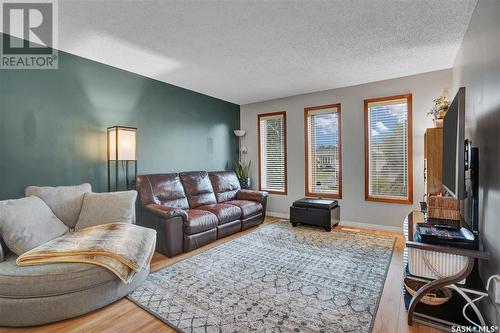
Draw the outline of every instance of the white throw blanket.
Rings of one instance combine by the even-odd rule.
[[[16,263],[21,266],[67,262],[90,263],[104,267],[115,273],[124,283],[129,283],[135,274],[148,266],[154,253],[156,241],[156,230],[142,227],[133,224],[121,223],[114,223],[89,227],[59,237],[23,254],[17,258]]]

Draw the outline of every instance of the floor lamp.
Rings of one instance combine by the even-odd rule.
[[[118,191],[119,185],[119,162],[122,162],[125,167],[126,188],[130,190],[129,167],[131,161],[134,165],[134,181],[137,175],[136,139],[137,128],[121,126],[113,126],[108,128],[107,129],[107,162],[108,184],[108,191],[110,192],[112,187],[111,180],[111,173],[112,163],[114,163],[115,171],[115,178],[114,191]]]
[[[242,153],[246,153],[247,149],[246,147],[242,147],[241,145],[242,137],[246,134],[246,130],[238,129],[239,130],[234,130],[234,134],[238,137],[239,141],[239,162],[241,162]]]

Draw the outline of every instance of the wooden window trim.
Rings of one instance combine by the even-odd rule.
[[[287,166],[288,162],[287,157],[287,111],[280,111],[278,112],[274,112],[268,113],[258,114],[257,118],[258,140],[258,167],[259,187],[259,191],[265,191],[269,193],[269,194],[286,195],[288,194],[287,189],[288,191],[288,182],[287,173],[288,175]],[[261,143],[260,122],[261,118],[266,117],[273,116],[277,116],[279,115],[283,115],[284,135],[284,146],[285,168],[285,191],[271,191],[263,189],[262,188],[261,180],[262,182],[261,173]]]
[[[365,200],[367,201],[391,203],[402,204],[413,204],[413,166],[412,133],[412,93],[399,95],[378,98],[364,99],[364,106],[365,130]],[[408,199],[397,199],[373,197],[369,195],[369,149],[368,145],[369,139],[369,130],[368,107],[370,103],[396,100],[399,99],[406,99],[408,106],[408,113],[407,117],[408,121],[407,127],[408,143]]]
[[[341,104],[337,103],[304,108],[304,132],[305,154],[305,197],[316,197],[338,199],[342,199],[342,154],[341,131]],[[339,194],[328,194],[309,192],[309,166],[308,161],[309,157],[308,140],[308,116],[311,111],[326,109],[330,109],[331,108],[337,108],[338,112],[338,127],[339,165]]]

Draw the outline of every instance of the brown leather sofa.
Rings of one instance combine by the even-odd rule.
[[[139,195],[139,203],[138,224],[155,229],[157,233],[157,251],[170,257],[181,253],[190,251],[221,238],[260,224],[264,221],[268,194],[260,191],[242,190],[234,172],[212,172],[198,171],[191,172],[143,175],[137,177],[136,184]]]

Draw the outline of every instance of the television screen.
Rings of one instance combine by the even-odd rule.
[[[443,185],[448,193],[459,200],[466,198],[465,183],[465,140],[464,136],[465,128],[465,88],[460,88],[452,102],[444,119],[443,128],[443,162],[442,179]]]

